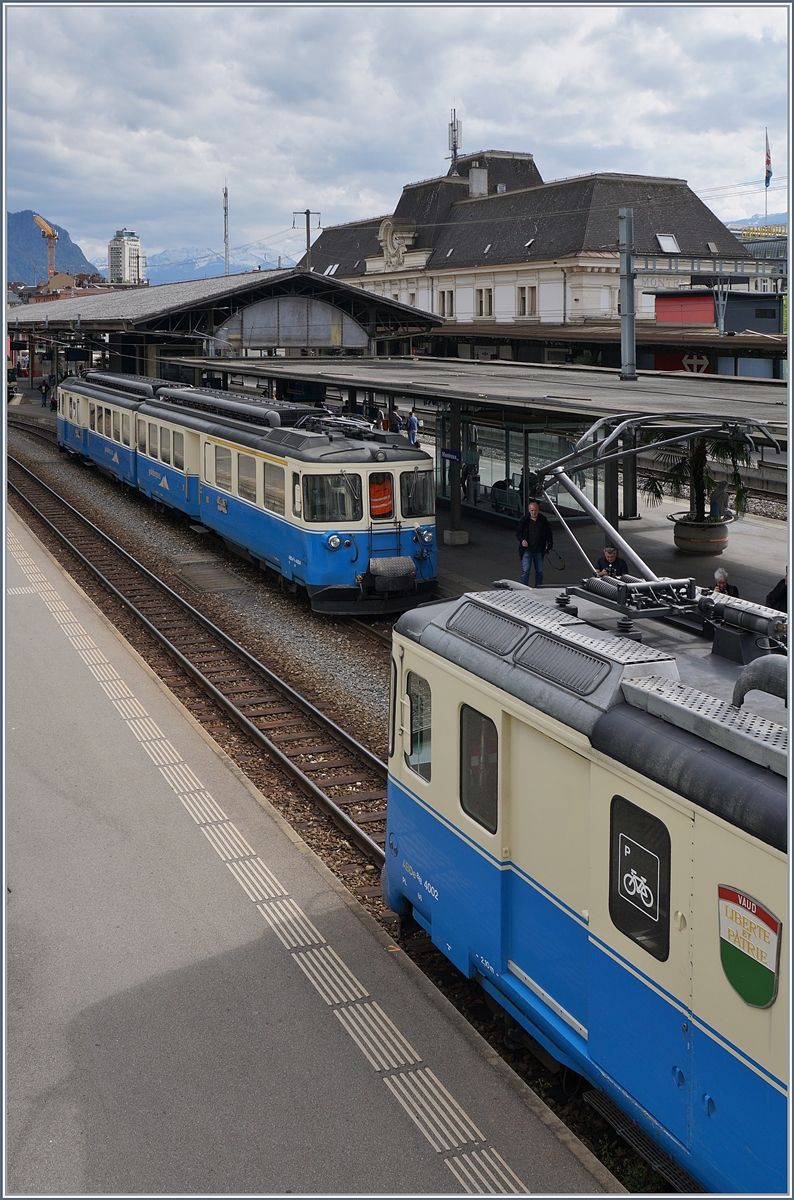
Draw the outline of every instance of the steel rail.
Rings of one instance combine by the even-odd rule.
[[[365,854],[381,864],[385,861],[385,852],[296,764],[269,738],[193,663],[70,540],[9,477],[8,485],[90,571],[160,643],[166,651],[238,725],[257,744],[298,784],[302,791],[317,803]],[[235,642],[96,526],[70,505],[19,461],[9,455],[9,461],[82,525],[120,556],[124,562],[147,580],[236,656],[250,669],[264,678],[321,728],[335,738],[385,782],[387,769],[383,762],[296,692],[292,688]]]

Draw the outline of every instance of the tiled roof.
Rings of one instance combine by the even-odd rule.
[[[434,247],[428,267],[453,269],[554,260],[584,253],[615,254],[618,248],[618,208],[631,206],[634,211],[635,247],[637,254],[662,254],[656,234],[671,234],[676,238],[682,255],[710,256],[709,241],[715,245],[717,255],[733,258],[750,258],[746,250],[682,179],[601,173],[469,199],[467,180],[444,177],[405,188],[393,216],[414,223],[416,236],[413,247]],[[312,249],[313,262],[340,262],[335,275],[353,278],[364,274],[363,254],[356,264],[348,248],[356,240],[353,229],[366,230],[370,255],[381,254],[376,236],[378,221],[326,230]]]
[[[329,267],[339,264],[333,274],[342,278],[352,278],[365,275],[365,258],[382,253],[377,237],[378,230],[384,217],[370,219],[327,228],[312,246],[312,270],[323,275]],[[303,266],[305,262],[305,254],[298,265]]]

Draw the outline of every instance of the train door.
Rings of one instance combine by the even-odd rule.
[[[508,789],[510,800],[504,852],[510,861],[510,870],[503,873],[507,931],[504,963],[510,979],[517,979],[531,994],[526,1001],[542,1013],[551,1014],[582,1040],[581,1050],[585,1049],[587,1010],[587,927],[583,912],[588,904],[589,761],[580,754],[520,719],[510,720],[509,752],[510,774]]]
[[[367,477],[368,487],[369,519],[369,550],[370,558],[392,557],[400,554],[400,537],[393,472],[370,472]]]
[[[594,765],[592,769],[588,983],[588,1045],[590,1057],[642,1110],[660,1124],[686,1149],[690,1139],[691,1053],[691,916],[693,816],[684,809]]]

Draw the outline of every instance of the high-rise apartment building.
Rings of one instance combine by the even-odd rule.
[[[136,232],[125,228],[116,232],[115,237],[110,240],[108,247],[108,279],[110,283],[139,284],[145,281],[146,260],[142,250],[140,240]]]

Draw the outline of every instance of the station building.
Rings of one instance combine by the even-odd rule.
[[[443,326],[410,345],[383,347],[389,353],[426,353],[435,356],[620,366],[618,209],[629,206],[634,211],[638,366],[645,368],[717,373],[719,359],[764,360],[752,373],[772,378],[785,377],[785,337],[769,343],[754,318],[754,308],[781,308],[780,297],[752,307],[746,340],[726,354],[715,317],[674,323],[657,318],[657,296],[720,281],[733,291],[777,293],[785,275],[785,262],[767,263],[742,244],[681,179],[604,172],[544,183],[532,155],[490,150],[460,157],[446,175],[405,186],[393,214],[325,229],[312,247],[312,266],[318,272],[441,317]]]

